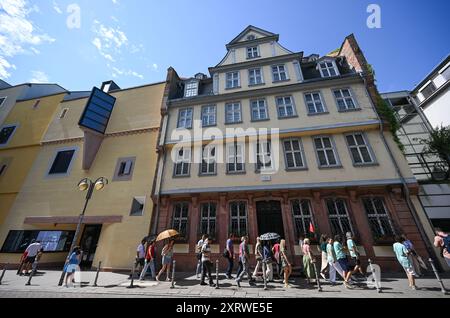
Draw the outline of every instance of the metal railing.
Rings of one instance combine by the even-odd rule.
[[[406,153],[405,156],[412,171],[414,175],[419,182],[444,182],[450,180],[450,170],[447,162],[443,160],[439,157],[438,153],[432,152],[423,152],[419,153]]]

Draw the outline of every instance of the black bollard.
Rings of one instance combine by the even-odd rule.
[[[134,284],[134,280],[135,268],[137,264],[137,262],[134,262],[132,266],[131,276],[131,280],[130,285],[126,288],[135,288]]]
[[[175,288],[175,270],[176,262],[174,259],[173,261],[172,275],[171,280],[171,287],[170,287],[171,289]]]
[[[6,265],[5,265],[1,275],[0,278],[0,286],[1,284],[1,283],[6,271],[9,264],[8,264]]]
[[[97,283],[100,270],[101,266],[101,261],[99,261],[99,262],[96,274],[95,279],[93,286],[94,287],[98,287]]]
[[[375,269],[373,268],[371,259],[369,258],[368,260],[369,266],[371,270],[371,274],[373,275],[375,283],[376,289],[378,293],[381,293],[381,287],[380,289],[379,285],[375,271]]]
[[[322,290],[322,289],[319,276],[318,275],[316,264],[315,262],[312,262],[316,278],[317,285],[318,287],[318,291],[321,292]]]
[[[266,269],[267,269],[266,260],[263,260],[262,264],[263,276],[264,286],[264,290],[267,290],[267,284]]]
[[[439,275],[432,259],[430,257],[429,260],[428,260],[438,281],[441,287],[441,291],[443,294],[447,294],[448,292],[445,287],[442,280]]]
[[[216,285],[215,289],[219,289],[220,288],[219,285],[219,261],[217,258],[216,263]]]

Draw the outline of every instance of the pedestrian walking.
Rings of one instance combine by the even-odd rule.
[[[272,248],[272,251],[274,256],[275,264],[276,266],[278,279],[281,279],[282,275],[283,274],[281,274],[283,270],[281,265],[280,250],[280,245],[279,241],[276,241]]]
[[[202,255],[201,259],[203,267],[201,276],[201,280],[200,285],[207,285],[205,282],[205,277],[207,273],[209,281],[209,286],[214,287],[216,286],[213,280],[211,270],[212,272],[212,267],[213,265],[210,259],[211,250],[210,248],[208,235],[204,235],[203,245],[201,249],[201,253]]]
[[[346,234],[347,242],[347,248],[348,250],[354,266],[353,270],[351,271],[351,275],[353,275],[357,273],[359,273],[365,278],[361,265],[360,256],[357,246],[354,241],[354,237],[351,232],[347,232]]]
[[[408,251],[408,257],[413,265],[414,271],[417,277],[423,276],[422,275],[422,268],[426,269],[427,267],[425,263],[415,249],[415,248],[411,240],[410,241],[404,233],[402,236],[403,240],[403,245],[405,246]]]
[[[450,236],[441,229],[439,228],[435,228],[435,235],[436,235],[434,239],[434,246],[437,247],[441,249],[441,255],[445,260],[448,266],[450,267]]]
[[[226,248],[224,252],[224,256],[226,256],[228,263],[226,274],[227,279],[233,279],[232,274],[232,272],[234,264],[234,248],[233,244],[234,234],[230,233],[228,238],[226,242]]]
[[[282,266],[284,273],[284,279],[283,283],[285,288],[289,288],[290,287],[289,282],[289,278],[292,272],[292,266],[289,260],[287,253],[286,244],[286,242],[283,238],[280,242],[280,258],[282,265]]]
[[[343,273],[344,282],[344,286],[349,289],[353,288],[349,285],[349,282],[351,276],[351,272],[349,269],[348,261],[347,259],[347,255],[345,254],[343,245],[341,243],[341,238],[338,234],[334,237],[334,241],[333,246],[337,261],[342,269]]]
[[[263,247],[261,243],[260,237],[257,237],[256,240],[257,242],[255,246],[255,255],[256,265],[252,276],[256,278],[258,274],[260,268],[262,268],[263,252]]]
[[[327,252],[327,259],[329,266],[329,280],[332,285],[336,285],[336,265],[337,261],[333,245],[333,238],[328,236],[327,240],[327,244],[326,248]]]
[[[312,279],[314,279],[315,275],[314,271],[313,262],[315,262],[315,260],[310,247],[310,240],[307,238],[305,238],[303,244],[302,248],[303,256],[303,268],[307,283],[310,284]]]
[[[21,275],[29,275],[30,267],[31,269],[32,265],[35,261],[37,254],[41,251],[42,247],[42,246],[39,241],[37,241],[33,239],[31,242],[31,244],[27,247],[25,251],[26,257],[24,261],[24,262]]]
[[[395,238],[395,242],[393,245],[393,249],[398,261],[405,271],[407,275],[409,283],[409,287],[413,290],[414,290],[418,289],[415,283],[415,274],[412,262],[410,260],[408,257],[408,253],[409,253],[407,249],[403,243],[405,239],[398,235],[396,235]]]
[[[272,249],[270,241],[266,241],[264,245],[263,250],[263,260],[266,264],[266,272],[264,273],[266,276],[266,280],[270,282],[274,281],[273,280],[273,263],[274,259],[272,251]]]
[[[205,233],[197,243],[196,248],[197,265],[196,272],[196,276],[198,280],[200,278],[200,274],[202,274],[203,267],[202,260],[202,254],[201,250],[203,246],[206,237]]]
[[[143,238],[138,246],[137,245],[136,251],[136,255],[134,267],[135,272],[139,274],[141,272],[145,265],[146,244],[148,242],[147,241],[145,237],[144,240]],[[129,276],[131,279],[132,273]]]
[[[147,271],[150,266],[151,275],[153,280],[155,280],[156,276],[155,265],[155,258],[156,254],[155,245],[156,244],[155,240],[151,240],[149,244],[146,251],[145,260],[145,264],[143,269],[140,275],[140,280],[143,281],[147,272]]]
[[[163,247],[161,255],[162,255],[162,267],[157,276],[156,275],[156,280],[160,282],[160,277],[165,271],[166,273],[166,281],[170,281],[170,273],[173,255],[173,252],[174,240],[171,240]]]
[[[326,280],[326,274],[328,270],[329,267],[327,253],[327,239],[328,239],[327,235],[323,234],[320,237],[319,246],[318,248],[321,255],[321,263],[320,276],[324,279]]]
[[[36,256],[35,260],[32,265],[32,272],[34,272],[34,275],[37,271],[37,268],[41,258],[42,258],[42,256],[44,252],[44,248],[42,246],[41,248]]]
[[[249,255],[248,237],[244,235],[241,239],[242,244],[241,242],[239,249],[239,258],[242,268],[242,270],[237,277],[236,280],[238,287],[241,287],[240,283],[242,280],[244,275],[247,275],[249,282],[250,286],[254,281],[253,277],[252,279],[252,274],[249,267],[249,259],[250,253]]]
[[[82,252],[79,246],[75,246],[77,247],[74,247],[72,252],[68,258],[67,257],[66,262],[64,268],[64,272],[66,276],[65,278],[65,282],[64,287],[69,287],[69,282],[73,283],[74,276],[76,271],[79,270],[79,265],[81,261],[81,258]]]

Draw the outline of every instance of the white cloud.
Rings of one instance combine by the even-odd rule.
[[[42,71],[32,71],[32,76],[30,80],[28,80],[32,83],[47,83],[49,82],[49,78],[47,74],[46,74]]]
[[[153,62],[152,67],[154,70],[158,70],[158,66],[155,62],[154,64]]]
[[[112,0],[113,4],[119,4],[119,1],[117,0]]]
[[[34,47],[30,47],[30,49],[35,55],[39,55],[40,53],[40,51]]]
[[[96,20],[94,20],[94,24],[92,30],[96,37],[92,40],[92,44],[98,49],[99,54],[109,61],[115,62],[114,54],[121,54],[121,48],[128,45],[128,39],[125,33],[118,28],[108,27]]]
[[[57,1],[53,1],[53,8],[58,14],[62,14],[63,13],[59,6],[56,2]]]
[[[30,18],[31,12],[39,12],[39,9],[36,5],[30,6],[26,0],[0,0],[0,77],[5,79],[11,77],[10,70],[15,68],[7,59],[13,57],[18,54],[32,52],[36,53],[31,47],[56,41],[46,33],[37,33],[35,26]]]
[[[130,70],[126,70],[120,69],[116,67],[111,67],[113,72],[112,71],[112,75],[115,79],[116,78],[120,75],[128,76],[132,76],[142,79],[145,77],[143,75],[136,72],[137,71]]]

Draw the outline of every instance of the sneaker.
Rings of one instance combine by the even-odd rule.
[[[212,287],[216,287],[216,284],[214,283],[210,283],[209,286]]]
[[[328,280],[327,279],[324,273],[320,273],[320,275],[324,280]]]
[[[239,280],[235,280],[237,284],[238,287],[240,288],[241,287],[240,282]]]
[[[417,290],[418,289],[417,286],[413,285],[414,286],[411,286],[412,291],[413,290]]]
[[[353,288],[349,283],[345,282],[344,283],[345,288],[349,289],[353,289]]]
[[[200,285],[205,286],[207,285],[205,282],[201,282]]]
[[[228,278],[226,279],[234,279],[234,277],[230,275],[225,276]]]

